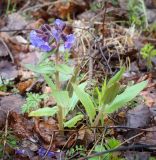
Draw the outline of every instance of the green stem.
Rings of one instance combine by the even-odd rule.
[[[59,73],[60,72],[56,71],[55,76],[56,84],[58,92],[60,90],[60,86]],[[59,64],[59,54],[57,50],[56,57],[56,65]]]
[[[7,3],[7,4],[6,14],[10,13],[9,12],[11,1],[12,0],[8,0]]]
[[[63,118],[63,112],[62,107],[58,105],[58,109],[57,116],[59,127],[60,132],[63,136],[64,133],[64,129]]]
[[[64,130],[63,117],[63,110],[61,106],[59,104],[58,107],[57,117],[59,125],[59,130],[62,132],[59,132],[63,135],[64,134]],[[60,91],[60,86],[59,73],[57,70],[55,74],[55,79],[57,91]],[[59,54],[57,49],[56,56],[56,66],[59,62]]]
[[[103,108],[105,107],[103,107],[99,110],[98,114],[95,119],[92,125],[94,127],[98,126],[98,124],[100,120],[101,116],[102,118],[103,112]]]

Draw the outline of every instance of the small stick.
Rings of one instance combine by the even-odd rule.
[[[43,160],[47,157],[46,156],[50,150],[50,149],[52,145],[54,134],[53,132],[51,136],[50,144],[43,158],[41,159]]]
[[[131,150],[140,149],[146,149],[154,147],[156,147],[156,145],[131,145],[129,146],[124,146],[113,149],[108,150],[96,153],[86,157],[81,158],[78,160],[86,160],[93,157],[100,156],[101,156],[107,153],[117,152],[120,151],[120,152],[123,151]]]
[[[14,63],[14,59],[12,54],[10,50],[5,42],[1,37],[0,40],[5,47],[13,63]]]

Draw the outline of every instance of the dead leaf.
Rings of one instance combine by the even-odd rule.
[[[1,61],[0,64],[0,75],[1,75],[3,79],[7,79],[11,80],[15,79],[18,75],[18,70],[17,72],[16,67],[9,62],[4,60],[5,61]]]
[[[66,144],[66,140],[65,136],[61,135],[58,129],[58,126],[56,122],[53,118],[49,118],[48,120],[41,120],[40,122],[40,120],[36,118],[35,121],[35,130],[36,132],[42,139],[46,144],[50,144],[51,138],[53,134],[54,139],[53,140],[52,147],[51,145],[52,150],[56,150],[58,148],[62,147]]]
[[[3,97],[0,97],[0,128],[4,126],[6,118],[6,114],[9,112],[13,111],[19,113],[21,113],[21,107],[24,103],[24,99],[19,95],[15,94],[17,95],[11,95]]]
[[[84,145],[89,146],[89,144],[91,144],[94,140],[94,136],[93,132],[89,129],[83,129],[81,128],[78,133],[78,135],[77,140],[81,141]]]
[[[24,29],[28,23],[26,22],[25,18],[18,13],[11,13],[13,14],[9,14],[7,18],[7,25],[6,26],[1,29],[3,30],[15,30]],[[10,32],[7,34],[12,35],[16,32]]]
[[[150,121],[150,118],[151,114],[149,109],[146,105],[140,104],[142,105],[139,105],[133,109],[129,110],[127,114],[127,126],[130,127],[135,128],[139,128],[139,127],[141,128],[147,126]]]
[[[10,126],[13,130],[15,135],[21,138],[28,138],[33,136],[33,126],[34,128],[33,122],[16,113],[17,112],[11,112],[10,116],[9,117]]]
[[[156,126],[149,128],[146,129],[150,131],[152,132],[147,132],[139,141],[139,143],[149,145],[156,145]]]
[[[38,60],[39,62],[39,58],[41,55],[41,53],[37,52],[30,52],[26,54],[25,54],[21,52],[18,57],[19,57],[20,64],[23,66],[25,64],[37,64]]]
[[[4,57],[8,55],[7,49],[6,48],[2,42],[1,40],[0,42],[0,57]]]
[[[131,151],[127,151],[126,153],[125,151],[125,155],[124,153],[126,160],[132,160],[136,159],[141,160],[149,160],[150,157],[150,153],[148,152],[143,152]]]
[[[26,92],[27,88],[29,88],[32,84],[34,81],[33,79],[29,79],[23,82],[19,82],[17,85],[17,87],[21,94],[24,94],[22,93]]]
[[[153,87],[147,88],[147,90],[141,92],[141,96],[145,99],[145,104],[150,107],[154,107],[152,106],[156,105],[156,97],[155,99],[156,95],[156,87],[155,86]]]
[[[7,96],[11,94],[12,94],[12,93],[0,91],[0,96]]]

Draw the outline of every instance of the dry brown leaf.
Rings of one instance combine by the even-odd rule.
[[[24,29],[28,23],[27,22],[24,17],[25,16],[22,16],[18,13],[11,13],[13,14],[9,14],[7,18],[7,25],[1,29],[4,30],[15,30]],[[9,35],[12,35],[16,32],[8,32]]]
[[[33,134],[33,126],[34,126],[32,121],[30,121],[22,116],[18,114],[15,112],[11,112],[10,116],[9,117],[10,126],[13,130],[15,135],[16,135],[21,138],[28,138],[32,136]]]
[[[127,126],[130,127],[134,128],[138,128],[141,127],[139,128],[145,127],[149,124],[151,115],[151,113],[149,109],[146,105],[140,104],[142,105],[139,105],[133,109],[129,110],[127,114]]]
[[[42,120],[40,121],[39,119],[35,119],[35,128],[34,128],[36,132],[39,136],[40,137],[41,137],[44,142],[45,145],[50,144],[52,136],[53,138],[53,139],[52,143],[51,148],[53,151],[63,147],[65,148],[69,148],[73,145],[74,145],[77,139],[77,134],[72,132],[73,133],[65,133],[65,135],[63,135],[59,132],[58,128],[58,124],[56,122],[53,118],[49,118],[48,120]]]
[[[34,81],[33,79],[28,79],[30,80],[27,80],[23,82],[19,82],[17,85],[17,87],[21,94],[24,94],[22,93],[26,92],[27,88],[29,88],[32,84]]]
[[[12,65],[10,62],[3,60],[5,61],[0,61],[0,73],[3,79],[7,79],[11,80],[15,79],[18,75],[18,70],[17,72],[16,66]]]
[[[0,96],[7,96],[11,94],[12,94],[12,93],[0,91]]]
[[[0,129],[3,125],[4,126],[6,118],[6,114],[9,112],[13,111],[19,113],[21,113],[21,107],[24,103],[24,99],[19,95],[15,94],[17,95],[12,95],[1,97],[0,98]]]
[[[156,126],[149,128],[146,129],[151,131],[152,132],[148,132],[144,135],[146,136],[144,136],[139,140],[139,144],[140,143],[148,145],[156,145]]]

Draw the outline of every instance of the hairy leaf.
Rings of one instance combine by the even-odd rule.
[[[35,117],[46,116],[52,116],[56,114],[58,110],[58,109],[56,106],[52,108],[48,107],[46,107],[38,109],[35,111],[33,111],[29,113],[29,117],[33,117],[31,116]]]
[[[41,74],[52,74],[52,71],[53,73],[55,69],[54,66],[53,62],[52,62],[48,60],[45,61],[41,63],[36,65],[26,64],[25,65],[26,68],[34,72]]]
[[[114,75],[109,81],[107,85],[109,86],[117,82],[121,79],[123,74],[125,71],[125,67],[122,67],[119,72]]]
[[[147,81],[143,81],[143,82],[136,84],[127,88],[126,88],[124,92],[117,96],[116,97],[113,102],[109,105],[108,104],[105,108],[105,112],[108,113],[112,113],[116,111],[122,107],[128,102],[130,101],[137,96],[140,92],[141,91],[146,87],[147,83]]]
[[[72,110],[74,109],[79,99],[75,92],[73,92],[73,94],[71,98],[70,97],[69,109]],[[82,90],[84,90],[87,84],[85,81],[84,83],[82,83],[79,85],[77,86]]]
[[[81,114],[82,115],[78,115],[74,117],[68,121],[64,123],[64,127],[68,127],[69,128],[75,127],[75,126],[79,120],[80,122],[81,118],[82,120],[84,116]]]
[[[61,106],[63,110],[63,115],[65,116],[68,111],[69,103],[70,101],[69,96],[67,91],[56,91],[53,93],[52,94],[54,97],[57,103],[57,105]]]
[[[75,85],[73,85],[74,91],[80,100],[84,107],[89,118],[91,125],[92,123],[92,122],[95,116],[96,112],[94,105],[88,93],[87,94],[84,90],[80,89],[81,88]]]
[[[73,72],[73,67],[69,66],[65,64],[60,64],[56,65],[56,70],[62,73],[67,74],[72,74]]]

